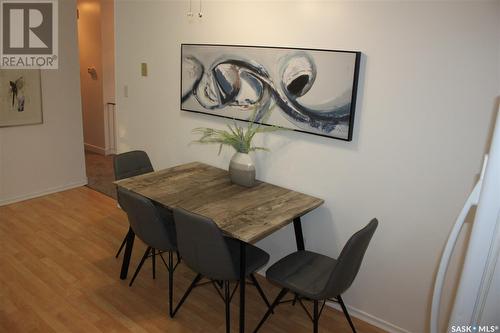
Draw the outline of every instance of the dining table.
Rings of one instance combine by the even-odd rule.
[[[245,262],[246,258],[245,243],[255,243],[289,224],[293,223],[297,250],[305,250],[301,217],[324,203],[322,199],[269,183],[257,180],[253,187],[245,187],[232,183],[227,170],[219,168],[200,162],[192,162],[137,176],[116,181],[116,185],[141,195],[170,210],[180,208],[210,218],[223,233],[240,241],[240,274],[239,287],[240,291],[239,318],[239,332],[243,333],[245,329]],[[134,231],[130,228],[126,240],[126,246],[121,269],[120,278],[126,280],[135,236]]]

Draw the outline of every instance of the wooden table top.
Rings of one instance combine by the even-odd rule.
[[[296,218],[301,216],[323,204],[324,200],[260,181],[252,189],[230,183],[228,171],[198,162],[193,162],[146,174],[117,181],[115,184],[142,195],[171,209],[176,208],[181,208],[210,218],[228,235],[246,242],[253,243],[260,240],[291,222]]]

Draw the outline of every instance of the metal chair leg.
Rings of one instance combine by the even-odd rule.
[[[130,261],[131,256],[132,254],[133,246],[135,238],[135,234],[131,227],[129,227],[129,230],[126,236],[126,241],[124,254],[122,262],[120,274],[120,278],[121,280],[125,280],[127,278]]]
[[[127,241],[127,235],[129,234],[126,234],[120,247],[118,251],[115,256],[115,258],[118,258],[121,252],[125,246],[125,245]]]
[[[354,333],[356,333],[356,331],[353,323],[346,307],[340,295],[336,297],[341,307],[348,322],[353,332]]]
[[[224,281],[224,295],[225,305],[226,325],[226,333],[230,333],[230,288],[229,281]]]
[[[180,261],[181,263],[181,257],[179,251],[176,251],[177,259],[178,264]]]
[[[254,275],[255,274],[250,274],[250,277],[252,281],[260,295],[263,300],[269,309],[271,306],[271,305],[268,300],[261,287]]]
[[[172,319],[174,315],[173,308],[173,277],[174,269],[173,260],[173,256],[172,251],[169,251],[168,262],[169,285],[169,314]]]
[[[316,300],[314,301],[313,310],[313,331],[314,333],[318,333],[319,314],[318,305],[318,301]]]
[[[132,279],[129,284],[130,288],[131,287],[137,276],[143,265],[149,254],[151,250],[151,247],[148,247],[145,252],[134,274]]]
[[[278,305],[281,300],[286,294],[288,291],[288,289],[284,288],[283,288],[278,295],[271,305],[271,306],[267,311],[253,332],[253,333],[257,333],[257,332],[267,319],[273,311],[277,304]]]
[[[201,273],[200,275],[199,273],[192,282],[191,284],[183,296],[173,312],[172,317],[173,318],[187,298],[193,289],[202,277]]]
[[[152,248],[152,271],[153,279],[155,279],[156,273],[155,275],[156,267],[156,249],[154,248]]]

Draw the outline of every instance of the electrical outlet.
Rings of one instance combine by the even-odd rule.
[[[148,75],[148,68],[147,63],[141,63],[141,74],[143,77],[147,77]]]

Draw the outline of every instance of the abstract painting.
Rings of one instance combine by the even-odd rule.
[[[358,78],[361,53],[353,51],[339,51],[291,48],[219,45],[202,44],[181,44],[181,110],[208,114],[240,120],[248,120],[254,117],[256,121],[264,124],[279,126],[299,131],[350,141],[352,137]],[[265,115],[267,109],[273,109],[269,115]]]
[[[30,70],[4,69],[0,71],[0,127],[14,126],[36,124],[43,123],[42,110],[41,76],[40,70],[28,69]]]

